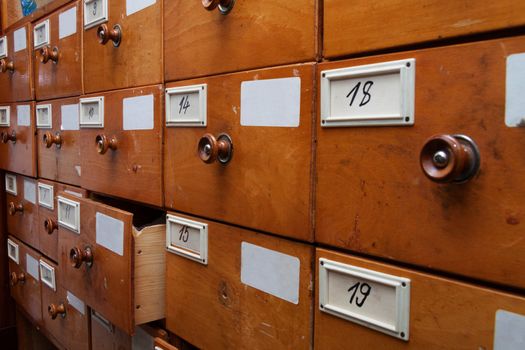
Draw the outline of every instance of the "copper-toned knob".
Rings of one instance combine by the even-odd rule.
[[[110,138],[102,134],[96,136],[96,142],[97,152],[100,154],[105,154],[109,149],[116,150],[117,148],[118,142],[115,136],[114,136]]]
[[[44,228],[47,233],[51,235],[54,231],[58,229],[58,227],[57,223],[53,220],[49,218],[46,218],[44,222]]]
[[[17,212],[23,213],[24,209],[23,204],[20,203],[16,205],[15,206],[14,202],[10,202],[9,205],[9,214],[12,216],[14,216],[16,213]]]
[[[13,61],[9,61],[9,63],[5,58],[0,60],[0,70],[3,74],[4,73],[8,71],[11,72],[14,72],[14,65]]]
[[[10,132],[2,132],[1,135],[1,140],[3,144],[10,142],[8,141],[13,141],[11,142],[16,143],[17,139],[16,132],[17,131],[13,130],[9,133]]]
[[[54,135],[50,132],[48,131],[43,134],[42,138],[44,145],[45,143],[46,148],[51,148],[54,143],[58,149],[59,148],[60,148],[62,143],[62,139],[60,133],[58,132]]]
[[[40,61],[45,64],[50,60],[54,62],[55,63],[57,63],[59,58],[58,52],[58,48],[54,47],[52,50],[50,46],[45,46],[40,49],[41,58],[40,56]]]
[[[85,247],[83,250],[77,247],[75,247],[70,250],[69,259],[71,263],[72,266],[77,269],[81,267],[84,262],[89,267],[91,267],[93,263],[93,256],[92,251],[90,247]]]
[[[16,272],[11,272],[10,277],[10,282],[13,287],[19,283],[21,284],[25,282],[25,274],[21,272],[22,273],[17,274]]]
[[[477,174],[480,166],[480,156],[478,148],[472,139],[464,135],[436,135],[427,140],[421,151],[420,158],[421,167],[425,175],[433,181],[440,183],[461,183],[469,180]]]
[[[54,304],[50,304],[48,307],[48,313],[52,320],[56,319],[59,314],[62,318],[65,318],[66,314],[66,309],[64,304],[62,303],[61,303],[57,305]]]
[[[199,140],[198,147],[198,155],[202,161],[208,164],[212,163],[217,160],[222,164],[227,164],[231,160],[233,153],[233,144],[230,136],[226,134],[220,134],[216,139],[212,134],[207,133]]]
[[[202,0],[202,4],[205,9],[209,11],[215,10],[218,6],[220,13],[225,14],[227,14],[232,10],[235,3],[235,0]]]
[[[111,40],[116,48],[120,45],[122,38],[122,30],[119,24],[115,25],[111,30],[106,24],[101,24],[97,30],[97,34],[100,44],[104,45]]]

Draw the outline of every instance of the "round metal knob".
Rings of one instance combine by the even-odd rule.
[[[23,213],[24,209],[23,204],[20,203],[16,205],[15,206],[14,202],[10,202],[9,205],[9,214],[12,216],[14,216],[16,213],[17,212]]]
[[[90,247],[85,247],[84,251],[77,247],[75,247],[70,250],[69,259],[73,267],[79,269],[82,265],[84,262],[89,267],[91,267],[93,263],[93,256],[92,251]]]
[[[56,230],[58,229],[58,227],[57,223],[53,220],[49,218],[46,218],[44,222],[44,228],[46,232],[50,235]]]
[[[443,183],[461,183],[469,180],[477,174],[480,166],[480,155],[477,146],[472,139],[464,135],[436,135],[427,140],[421,151],[420,158],[420,165],[425,175],[434,182]]]
[[[221,14],[225,15],[229,13],[233,8],[235,3],[235,0],[202,0],[202,4],[205,9],[209,11],[212,11],[218,8]]]
[[[230,136],[226,134],[221,134],[216,138],[210,134],[206,134],[199,140],[198,147],[198,154],[201,160],[208,164],[212,163],[217,160],[222,164],[227,164],[231,160],[233,153],[233,144]]]
[[[9,61],[9,63],[5,58],[0,60],[0,70],[3,74],[4,73],[8,71],[11,72],[14,72],[14,65],[13,61]]]
[[[17,274],[16,272],[11,272],[10,277],[10,282],[13,287],[19,283],[21,284],[25,282],[25,274],[21,272],[22,273]]]
[[[116,138],[114,136],[110,138],[102,134],[103,135],[97,135],[96,138],[96,142],[97,152],[102,155],[106,153],[109,149],[116,150],[117,148],[118,142]]]
[[[43,134],[42,138],[44,145],[45,143],[46,148],[51,148],[54,143],[58,149],[59,148],[60,148],[62,143],[62,139],[60,133],[58,132],[54,135],[50,132],[48,131]]]
[[[62,303],[61,303],[57,305],[54,304],[50,304],[48,307],[48,313],[52,320],[56,319],[59,314],[62,318],[65,318],[66,316],[66,309],[64,304]]]
[[[8,141],[13,141],[11,142],[16,143],[17,139],[16,132],[15,130],[12,130],[11,133],[7,132],[2,132],[1,135],[1,140],[3,144],[10,142]]]
[[[97,34],[100,44],[104,45],[111,40],[116,48],[120,45],[122,37],[122,31],[121,26],[117,24],[111,29],[105,24],[101,24],[97,30]]]
[[[40,61],[44,64],[45,64],[50,60],[54,62],[55,63],[57,63],[59,58],[58,52],[58,48],[56,47],[55,46],[52,50],[50,46],[45,46],[40,49]]]

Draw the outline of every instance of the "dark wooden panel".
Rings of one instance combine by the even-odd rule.
[[[20,175],[16,175],[17,185],[17,195],[15,196],[9,193],[6,194],[6,202],[7,206],[6,210],[7,216],[7,229],[9,233],[36,249],[39,249],[39,237],[36,225],[38,219],[37,194],[37,184],[36,180],[24,177]],[[24,181],[34,183],[35,191],[35,204],[24,198],[32,198],[24,193]],[[23,211],[17,211],[13,213],[9,212],[9,208],[12,202],[16,206],[22,205]]]

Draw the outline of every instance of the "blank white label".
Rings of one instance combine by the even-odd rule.
[[[281,127],[299,127],[300,121],[301,81],[299,77],[264,80],[244,81],[241,85],[241,125],[246,126]]]
[[[494,350],[521,350],[525,349],[525,315],[521,315],[503,310],[498,310],[496,313],[494,343]]]
[[[98,212],[96,214],[96,243],[123,257],[124,251],[124,223],[120,220],[114,218]]]
[[[146,95],[144,96],[132,97],[123,99],[123,130],[150,130],[154,128],[154,95]]]
[[[72,8],[59,14],[59,39],[62,39],[66,37],[76,33],[77,27],[77,10],[76,6]]]
[[[26,49],[26,31],[25,27],[22,27],[14,32],[14,51],[17,52]]]
[[[506,97],[505,124],[509,127],[525,127],[525,100],[524,96],[525,86],[525,53],[509,55],[507,59],[506,86]]]
[[[207,224],[168,214],[167,216],[166,231],[166,244],[168,251],[196,261],[206,265],[207,263],[208,239],[208,226]]]
[[[30,255],[26,253],[26,269],[29,274],[35,279],[39,282],[39,264],[38,260],[34,258]]]
[[[24,199],[34,204],[36,204],[36,184],[33,180],[24,179]]]
[[[85,315],[85,304],[82,300],[78,298],[73,294],[71,292],[67,291],[67,301],[69,305],[70,305],[83,315]]]
[[[155,4],[157,0],[126,0],[126,15],[129,16],[146,8]]]
[[[79,104],[74,104],[72,105],[61,105],[61,130],[80,130],[79,123]]]
[[[30,106],[28,105],[21,105],[17,106],[17,122],[18,126],[30,126],[31,124]]]
[[[300,261],[299,258],[255,245],[246,242],[242,242],[241,247],[241,282],[245,284],[292,303],[299,304]]]

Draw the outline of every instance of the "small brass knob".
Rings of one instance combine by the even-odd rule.
[[[473,178],[479,170],[480,164],[480,156],[478,148],[472,139],[464,135],[435,135],[427,140],[420,154],[420,165],[425,175],[431,180],[438,183],[460,183],[465,182]]]
[[[23,284],[25,281],[25,274],[21,272],[22,273],[17,274],[16,272],[11,272],[10,276],[10,280],[11,286],[14,286],[18,284],[18,283]]]
[[[49,218],[46,218],[44,222],[44,228],[46,232],[50,235],[56,230],[58,229],[58,227],[57,223],[53,220]]]
[[[216,138],[211,134],[207,133],[199,140],[198,147],[198,154],[201,160],[205,163],[209,164],[218,161],[222,164],[227,164],[231,160],[233,153],[233,144],[230,136],[226,134],[221,134]]]
[[[60,148],[62,143],[62,139],[60,133],[58,132],[54,135],[50,132],[48,131],[43,134],[42,138],[44,145],[45,143],[46,148],[51,148],[54,143],[58,149],[59,148]]]
[[[96,142],[97,152],[102,155],[104,154],[110,149],[114,151],[117,149],[118,142],[115,136],[114,136],[110,138],[102,134],[96,136]]]
[[[89,267],[91,267],[93,263],[93,256],[92,251],[90,247],[85,247],[85,249],[83,250],[77,247],[73,247],[70,251],[69,259],[73,267],[79,269],[82,265],[84,262]]]
[[[118,47],[120,45],[122,37],[122,31],[121,26],[117,24],[111,29],[105,24],[101,24],[97,30],[97,34],[100,44],[105,45],[110,39],[113,43],[114,47]]]
[[[14,202],[10,202],[9,205],[9,214],[12,216],[14,216],[16,213],[17,212],[23,213],[24,209],[23,204],[20,203],[16,205],[15,206]]]
[[[40,61],[44,64],[45,64],[50,60],[54,62],[55,63],[57,63],[59,58],[58,52],[58,48],[54,47],[52,50],[50,46],[45,46],[40,49],[41,58],[40,56]]]
[[[209,11],[212,11],[218,8],[220,13],[224,15],[228,14],[233,8],[234,4],[235,4],[235,0],[201,0],[204,8]]]
[[[16,143],[17,139],[16,132],[15,130],[12,130],[11,133],[7,132],[2,132],[1,135],[1,139],[2,143],[6,144],[7,143],[10,141],[14,143]]]
[[[62,318],[64,318],[66,317],[66,309],[64,304],[62,303],[56,305],[52,303],[48,307],[48,313],[52,320],[56,319],[59,314]]]
[[[14,72],[14,65],[13,61],[9,61],[9,63],[5,58],[0,60],[0,70],[3,74],[4,73],[8,71],[11,72]]]

